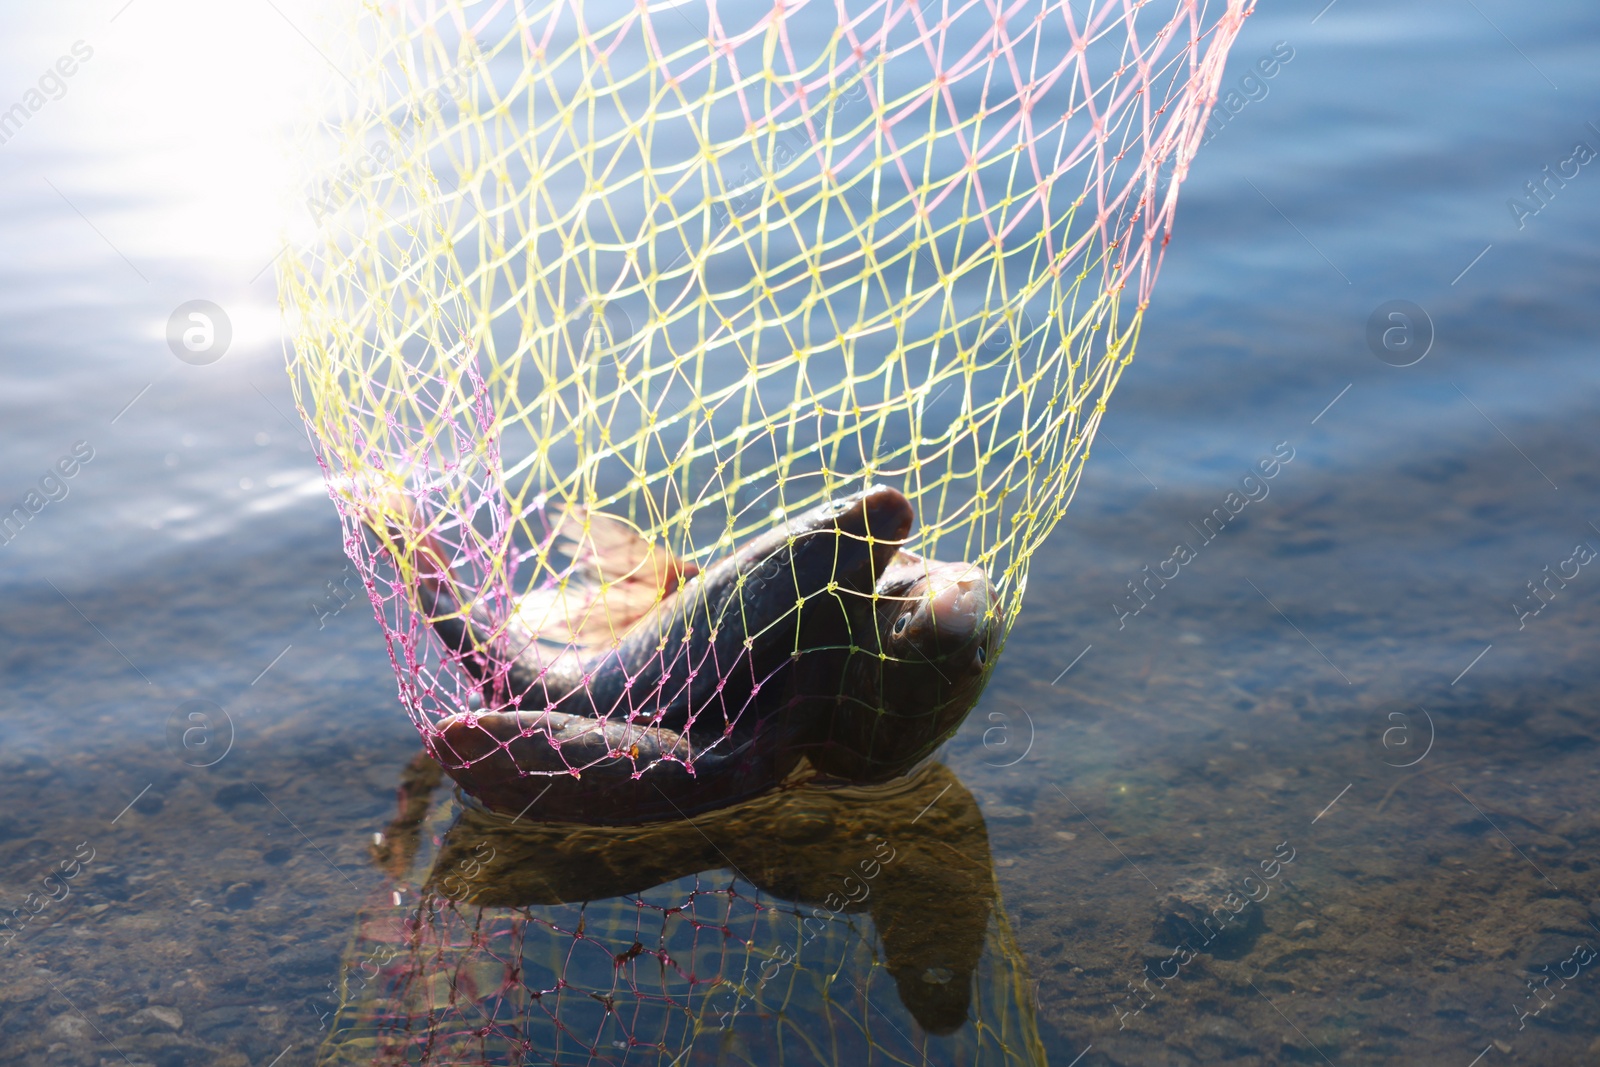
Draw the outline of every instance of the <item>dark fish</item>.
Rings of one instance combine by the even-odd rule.
[[[813,509],[691,577],[665,555],[644,557],[635,569],[652,588],[659,577],[672,590],[636,620],[597,597],[531,605],[535,619],[557,611],[560,626],[528,628],[526,603],[513,621],[498,628],[479,608],[462,609],[440,547],[423,537],[416,546],[421,606],[459,662],[486,686],[488,706],[516,709],[454,715],[442,721],[430,743],[437,758],[466,791],[496,810],[521,810],[540,797],[535,818],[609,822],[645,821],[715,807],[766,790],[796,771],[812,724],[816,677],[838,675],[850,654],[836,636],[851,618],[870,630],[872,590],[910,532],[914,513],[902,493],[886,487],[875,487]],[[542,648],[539,637],[587,632],[591,614],[598,611],[613,639],[566,649]]]
[[[981,693],[998,628],[991,585],[979,567],[923,559],[899,549],[913,525],[911,506],[897,490],[875,487],[808,512],[699,573],[610,517],[570,511],[557,529],[593,573],[589,579],[523,598],[513,619],[497,628],[480,608],[461,609],[442,550],[425,537],[417,545],[422,607],[463,666],[484,684],[488,713],[462,713],[442,720],[432,748],[463,788],[494,809],[521,810],[537,799],[539,818],[602,822],[644,821],[713,808],[817,772],[853,781],[885,781],[915,766],[957,728]]]

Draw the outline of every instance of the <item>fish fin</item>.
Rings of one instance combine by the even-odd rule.
[[[631,524],[612,516],[578,507],[564,509],[554,528],[552,543],[573,561],[556,584],[533,590],[517,601],[517,617],[537,640],[572,646],[588,654],[613,647],[647,615],[700,570],[696,565],[680,560],[664,548],[650,543]]]

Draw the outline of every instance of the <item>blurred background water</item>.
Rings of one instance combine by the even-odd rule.
[[[1575,945],[1600,946],[1600,778],[1595,767],[1597,574],[1582,563],[1600,542],[1597,333],[1600,219],[1600,13],[1587,4],[1264,2],[1234,47],[1221,114],[1191,173],[1137,357],[1118,389],[1070,514],[1035,560],[1023,616],[983,701],[944,757],[985,818],[989,856],[1051,1063],[1584,1062],[1600,1061],[1600,986]],[[119,1],[6,9],[0,44],[0,108],[41,95],[0,146],[2,506],[20,503],[67,456],[65,486],[1,548],[0,899],[11,914],[60,862],[86,862],[72,894],[35,915],[0,955],[0,1063],[310,1063],[325,1036],[327,1002],[361,911],[386,884],[367,847],[393,816],[400,772],[418,748],[366,603],[347,600],[338,525],[288,395],[272,270],[285,229],[307,222],[277,135],[340,64],[316,46],[311,5]],[[1242,932],[1173,972],[1172,901],[1292,854]],[[194,298],[224,307],[234,331],[224,359],[203,367],[177,361],[164,340],[170,314]],[[1277,455],[1270,491],[1213,535],[1197,531],[1255,462]],[[209,715],[203,758],[181,742],[195,707]],[[1180,542],[1195,552],[1174,578],[1128,587],[1161,570]],[[918,1037],[927,1063],[955,1062],[946,1047]],[[1275,74],[1245,81],[1271,55]]]

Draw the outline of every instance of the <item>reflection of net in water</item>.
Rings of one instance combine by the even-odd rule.
[[[347,999],[322,1050],[322,1063],[894,1065],[1042,1063],[1026,969],[996,901],[983,824],[971,797],[946,769],[934,765],[908,781],[868,791],[790,793],[684,823],[637,831],[515,827],[512,820],[471,810],[447,834],[420,905],[376,908],[365,914],[346,959]],[[732,865],[744,873],[683,875],[655,883],[663,872]],[[561,903],[564,898],[609,894],[597,903]],[[446,887],[472,902],[445,899]]]
[[[324,1063],[415,1062],[434,1064],[690,1064],[815,1065],[921,1064],[926,1048],[940,1064],[1037,1063],[1025,998],[1032,998],[1013,960],[991,950],[975,980],[988,997],[978,1005],[973,1026],[947,1038],[929,1036],[903,1002],[874,945],[872,923],[846,916],[818,917],[738,884],[726,889],[689,879],[651,892],[598,905],[514,910],[446,907],[429,925],[430,943],[402,950],[372,981],[381,1002],[358,999],[336,1020]],[[354,949],[360,962],[384,960],[389,939],[374,936]],[[922,979],[931,987],[956,979],[931,968]],[[397,932],[399,916],[385,919]]]
[[[283,297],[296,321],[295,384],[402,675],[402,697],[425,734],[476,690],[417,610],[415,561],[398,552],[396,574],[359,528],[375,514],[395,520],[393,489],[403,489],[415,523],[437,535],[475,605],[504,627],[516,597],[576,581],[552,534],[570,505],[625,518],[645,542],[702,565],[801,508],[883,481],[905,492],[918,513],[912,548],[928,556],[976,562],[993,578],[1007,627],[1018,609],[1029,556],[1063,514],[1110,391],[1131,355],[1177,202],[1230,46],[1253,1],[1031,0],[1001,8],[966,0],[759,4],[512,3],[406,0],[365,27],[375,46],[356,101],[336,135],[344,158],[317,197],[324,236],[284,272]]]

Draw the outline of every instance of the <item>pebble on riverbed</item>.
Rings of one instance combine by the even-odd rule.
[[[136,1012],[128,1018],[127,1025],[138,1032],[145,1033],[157,1031],[163,1028],[176,1032],[182,1029],[184,1021],[182,1014],[178,1009],[169,1006],[151,1005]]]
[[[1157,909],[1157,916],[1151,940],[1156,945],[1175,946],[1187,943],[1194,950],[1227,957],[1242,954],[1265,927],[1260,907],[1243,896],[1234,883],[1234,876],[1222,868],[1203,868],[1177,882]],[[1236,915],[1234,910],[1240,900],[1246,901]]]

